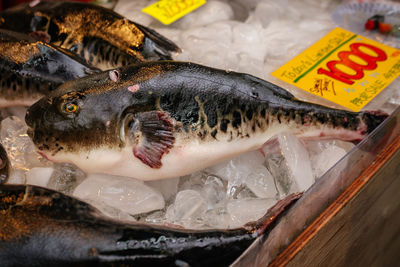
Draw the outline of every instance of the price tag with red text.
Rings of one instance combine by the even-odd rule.
[[[309,48],[277,70],[270,74],[271,75],[313,94],[317,95],[354,111],[359,111],[395,79],[400,75],[400,50],[390,47],[340,28],[336,28]]]
[[[143,9],[142,12],[150,15],[164,24],[167,25],[175,21],[194,10],[206,3],[206,0],[161,0]]]

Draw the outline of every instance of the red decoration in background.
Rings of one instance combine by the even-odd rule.
[[[372,31],[378,29],[380,33],[385,34],[390,34],[395,36],[400,37],[400,25],[393,25],[389,23],[385,23],[385,16],[383,15],[374,15],[367,20],[364,26],[366,30]]]
[[[383,23],[379,23],[379,31],[384,34],[389,33],[392,29],[393,28],[391,24]]]
[[[376,22],[374,21],[369,19],[365,24],[365,29],[368,30],[374,30],[376,27]]]

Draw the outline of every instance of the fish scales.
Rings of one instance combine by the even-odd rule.
[[[88,172],[102,172],[133,177],[144,180],[157,179],[181,176],[199,170],[247,151],[259,149],[273,136],[281,132],[289,131],[303,139],[337,139],[358,142],[386,118],[387,114],[376,111],[358,113],[334,109],[296,100],[291,94],[279,87],[250,75],[215,69],[191,63],[165,61],[161,62],[150,62],[109,71],[65,83],[50,95],[36,103],[27,111],[26,122],[31,128],[28,133],[38,148],[40,153],[51,160],[71,162]]]
[[[40,41],[47,42],[71,51],[84,58],[91,64],[101,69],[108,69],[149,60],[171,59],[171,53],[182,51],[175,44],[155,31],[144,26],[128,20],[115,12],[97,5],[73,2],[58,2],[42,1],[35,4],[24,4],[0,12],[0,28],[16,31],[28,34]]]

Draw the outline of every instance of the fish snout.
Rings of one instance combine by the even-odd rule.
[[[35,127],[35,124],[32,118],[32,116],[30,110],[28,109],[25,116],[25,121],[27,125],[30,129],[28,131]]]
[[[28,128],[27,133],[27,134],[33,141],[34,135],[34,131],[33,126],[32,128]]]
[[[35,103],[31,106],[28,109],[25,115],[25,121],[28,127],[35,129],[38,125],[40,121],[43,117],[46,110],[46,106],[43,100],[43,99]]]

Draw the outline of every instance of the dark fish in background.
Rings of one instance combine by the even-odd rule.
[[[100,6],[83,3],[50,1],[33,4],[33,2],[8,9],[0,13],[0,28],[26,33],[38,39],[69,50],[83,57],[91,64],[103,70],[141,62],[165,59],[171,59],[171,52],[180,52],[179,48],[172,42],[151,29],[128,20],[113,11]]]
[[[0,107],[22,105],[29,106],[64,82],[98,72],[98,69],[89,65],[82,59],[67,50],[35,40],[27,35],[6,30],[0,30]]]
[[[183,176],[216,164],[245,152],[259,149],[273,136],[281,132],[288,131],[304,139],[336,139],[359,142],[386,118],[387,114],[376,111],[358,113],[334,109],[297,100],[290,93],[279,87],[251,75],[215,69],[191,63],[165,61],[139,64],[104,72],[65,83],[50,95],[42,99],[30,107],[26,116],[26,121],[29,127],[28,133],[42,155],[53,161],[74,163],[87,173],[100,172],[137,178],[143,180],[159,179]]]
[[[228,266],[259,236],[263,234],[271,223],[300,195],[292,195],[271,208],[263,219],[256,223],[249,224],[242,228],[230,230],[208,230],[198,231],[130,223],[117,221],[103,217],[99,212],[88,204],[58,192],[44,188],[28,185],[0,185],[0,266],[4,267],[13,266],[208,266]]]

